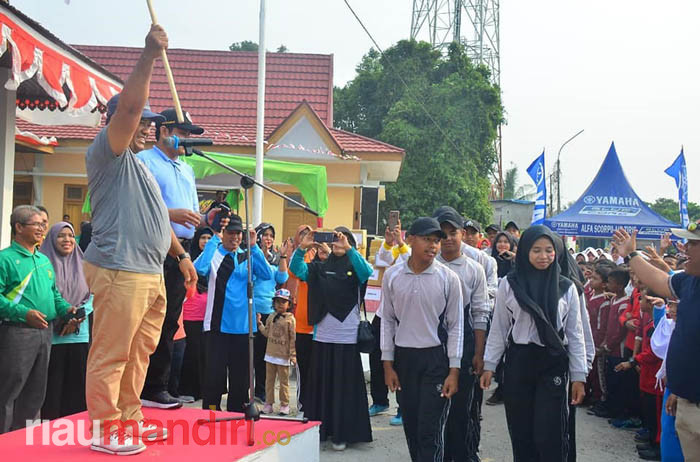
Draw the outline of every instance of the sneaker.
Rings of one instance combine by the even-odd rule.
[[[332,443],[332,447],[334,451],[344,451],[346,448],[346,443],[344,442],[340,443]]]
[[[390,423],[391,426],[402,426],[403,424],[402,418],[401,414],[397,414],[397,415],[391,418],[389,423]]]
[[[290,409],[289,405],[285,405],[287,406],[281,406],[279,412],[280,415],[289,415],[290,413]]]
[[[142,452],[147,448],[144,444],[123,431],[114,431],[109,436],[108,442],[104,437],[94,438],[90,447],[92,450],[113,455],[134,455]]]
[[[163,427],[162,425],[148,424],[143,420],[138,422],[139,428],[139,435],[142,441],[146,441],[150,443],[158,442],[167,440],[168,436],[167,428]]]
[[[267,403],[263,406],[262,413],[267,414],[272,414],[273,412],[273,407],[271,404],[267,404]]]
[[[148,407],[164,409],[176,409],[182,407],[182,402],[176,398],[172,397],[167,391],[164,391],[153,394],[143,394],[141,399],[143,407]]]
[[[633,418],[625,419],[621,418],[619,419],[611,419],[609,422],[611,425],[617,428],[629,428],[627,429],[637,428],[641,427],[641,420]]]
[[[652,448],[654,449],[646,450],[642,450],[638,452],[638,456],[643,460],[661,461],[662,459],[660,455],[660,452],[658,448]]]
[[[503,399],[502,394],[500,390],[500,388],[497,388],[491,396],[490,398],[489,398],[485,401],[487,405],[499,405],[503,403]]]
[[[193,403],[195,402],[195,398],[193,396],[187,395],[179,395],[174,397],[179,400],[181,402],[186,404]]]
[[[388,410],[390,406],[386,405],[381,405],[373,404],[369,409],[369,416],[372,417],[384,412]]]
[[[636,444],[636,449],[639,451],[649,450],[653,449],[652,445],[648,442],[644,442],[646,443],[640,443]]]

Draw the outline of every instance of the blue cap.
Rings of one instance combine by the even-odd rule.
[[[148,100],[144,107],[141,118],[144,119],[148,119],[152,120],[157,123],[165,121],[166,119],[163,115],[156,113],[152,112],[149,105]],[[106,123],[108,123],[112,116],[116,111],[118,104],[120,94],[117,94],[110,99],[107,104]]]

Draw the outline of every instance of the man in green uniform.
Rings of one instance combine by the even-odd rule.
[[[0,370],[4,376],[0,383],[0,434],[25,427],[26,421],[36,419],[44,400],[52,335],[51,321],[76,311],[63,298],[56,288],[54,268],[48,258],[36,250],[36,246],[43,238],[46,226],[42,221],[39,208],[23,205],[15,208],[11,214],[12,242],[10,246],[0,251],[0,340]],[[79,320],[71,320],[66,331],[74,330]]]

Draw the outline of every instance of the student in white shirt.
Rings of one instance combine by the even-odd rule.
[[[492,325],[487,341],[481,385],[483,389],[488,389],[498,361],[506,353],[504,376],[504,402],[515,461],[566,461],[568,457],[568,436],[569,404],[580,404],[585,394],[584,388],[587,372],[586,354],[577,288],[569,279],[562,277],[556,259],[556,236],[545,226],[532,226],[522,234],[516,258],[516,269],[499,283]],[[571,396],[569,401],[569,383],[571,379]]]

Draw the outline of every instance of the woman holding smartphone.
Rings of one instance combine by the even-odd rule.
[[[331,244],[332,251],[326,260],[307,263],[304,258],[306,251],[314,247],[314,232],[307,233],[294,253],[289,268],[300,280],[307,282],[309,293],[308,323],[314,326],[311,366],[308,376],[309,383],[304,402],[305,417],[322,422],[320,433],[321,440],[332,439],[334,450],[344,450],[347,443],[368,442],[372,441],[365,381],[357,340],[360,314],[361,288],[367,281],[373,270],[356,249],[355,238],[347,228],[339,227],[335,229],[335,241]]]
[[[90,339],[89,319],[79,325],[78,330],[73,331],[58,319],[54,323],[54,331],[48,372],[46,396],[41,411],[41,419],[55,419],[86,410],[85,389],[86,365]],[[48,235],[38,250],[48,257],[54,267],[56,287],[66,301],[79,308],[84,308],[86,317],[92,313],[92,298],[83,273],[83,252],[76,244],[73,225],[66,222],[59,222],[50,228]]]

